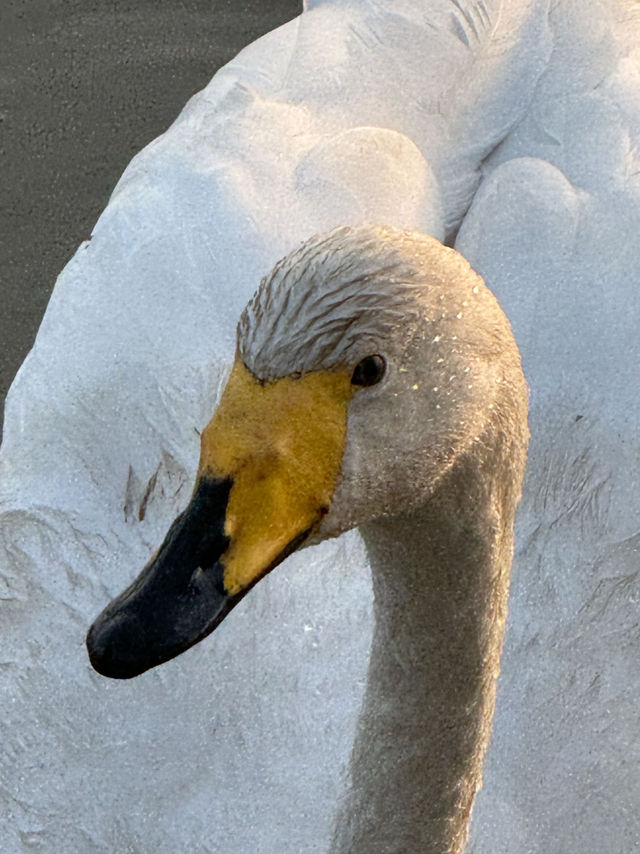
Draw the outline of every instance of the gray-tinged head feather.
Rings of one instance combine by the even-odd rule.
[[[400,326],[409,324],[425,309],[420,296],[426,287],[424,272],[425,255],[436,241],[426,236],[385,227],[365,225],[354,228],[342,227],[313,238],[279,262],[264,280],[241,316],[238,328],[238,352],[247,368],[264,382],[291,374],[351,365]]]

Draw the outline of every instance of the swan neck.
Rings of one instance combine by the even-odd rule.
[[[482,459],[467,456],[446,475],[434,496],[423,507],[404,516],[377,520],[361,528],[372,565],[375,623],[366,691],[351,760],[351,785],[336,826],[331,854],[411,854],[461,854],[465,848],[472,801],[481,781],[481,765],[489,739],[505,622],[513,541],[513,520],[520,487],[523,456],[494,453]]]

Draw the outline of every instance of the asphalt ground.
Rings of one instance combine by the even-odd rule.
[[[303,0],[54,0],[0,0],[0,401],[0,431],[6,391],[33,342],[55,280],[81,241],[88,237],[117,180],[133,155],[169,126],[189,97],[204,86],[218,69],[247,44],[300,13]]]

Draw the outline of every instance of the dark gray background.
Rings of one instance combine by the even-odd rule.
[[[207,84],[214,72],[247,44],[301,12],[302,0],[99,0],[0,0],[0,300],[0,430],[6,390],[31,346],[56,277],[82,240],[88,237],[115,184],[131,157],[169,125],[190,96]]]

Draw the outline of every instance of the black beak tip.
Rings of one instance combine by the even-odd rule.
[[[118,643],[119,634],[116,628],[106,620],[98,618],[89,630],[86,639],[86,645],[90,662],[95,671],[103,676],[114,679],[129,679],[137,676],[151,667],[152,663],[147,664],[139,660],[134,660],[127,652],[127,648]]]
[[[86,644],[91,665],[101,675],[115,679],[130,679],[180,654],[212,631],[240,597],[230,598],[224,588],[222,564],[218,561],[230,543],[224,531],[226,509],[232,481],[201,477],[188,507],[172,524],[160,549],[129,588],[112,601],[97,618],[87,634]]]

